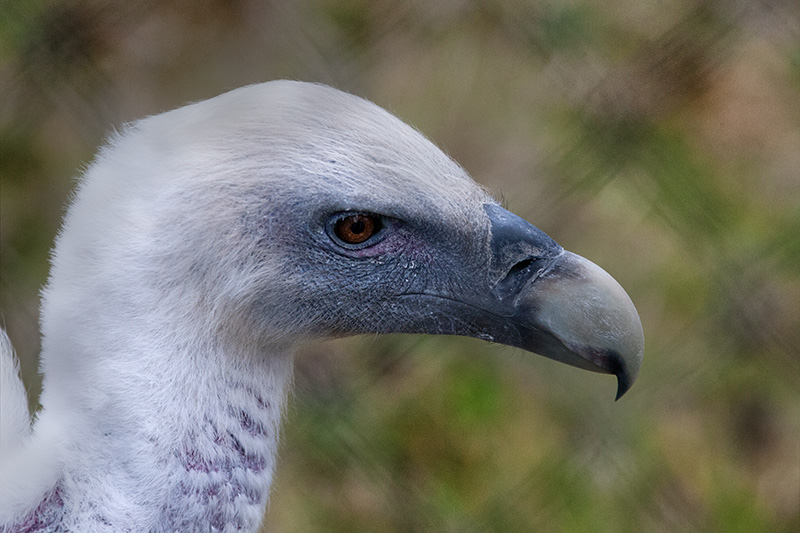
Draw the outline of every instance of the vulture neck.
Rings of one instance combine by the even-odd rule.
[[[36,511],[75,531],[189,531],[242,529],[255,531],[263,516],[274,467],[281,412],[293,360],[288,349],[232,341],[209,335],[205,326],[154,319],[152,314],[135,313],[139,316],[121,328],[96,326],[111,322],[98,313],[87,329],[68,329],[68,324],[57,324],[50,330],[70,334],[46,336],[43,353],[45,386],[42,396],[43,407],[33,437],[56,434],[58,464],[55,486]],[[90,345],[79,341],[86,338],[95,340]],[[70,354],[51,353],[70,349]],[[56,511],[48,515],[48,505]]]

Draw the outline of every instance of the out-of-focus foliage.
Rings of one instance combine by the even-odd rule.
[[[478,2],[474,1],[303,0],[290,2],[242,0],[109,1],[13,0],[0,3],[0,165],[0,311],[22,360],[23,374],[35,405],[38,293],[47,276],[47,255],[75,177],[113,126],[249,83],[284,77],[324,82],[370,98],[424,131],[510,206],[572,250],[592,259],[621,280],[641,312],[648,346],[639,380],[623,401],[613,403],[614,379],[582,372],[525,353],[466,339],[412,337],[360,338],[307,346],[297,358],[295,391],[288,407],[277,477],[265,525],[272,531],[800,531],[800,3],[784,0]]]

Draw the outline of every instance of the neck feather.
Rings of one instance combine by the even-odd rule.
[[[61,462],[55,495],[46,501],[63,501],[62,525],[69,530],[94,531],[149,530],[153,531],[226,530],[256,530],[264,512],[273,473],[281,412],[292,364],[288,350],[222,347],[196,341],[180,343],[176,341],[158,351],[138,352],[135,344],[103,358],[103,364],[84,367],[98,370],[83,383],[63,384],[48,376],[35,434],[53,434],[53,425],[62,428],[57,453]]]

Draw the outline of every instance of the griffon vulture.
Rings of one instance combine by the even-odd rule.
[[[587,260],[566,251],[542,231],[502,207],[424,136],[372,103],[322,85],[278,80],[248,87],[134,123],[113,136],[86,171],[57,238],[48,282],[42,294],[42,408],[32,426],[10,341],[1,334],[0,531],[256,531],[264,513],[274,467],[281,410],[291,373],[293,349],[305,339],[398,332],[472,336],[528,350],[585,369],[617,375],[619,396],[634,382],[644,350],[639,315],[624,290],[604,271]]]

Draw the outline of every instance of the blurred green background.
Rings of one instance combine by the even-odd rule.
[[[467,1],[309,0],[291,1],[219,0],[113,1],[6,0],[0,6],[0,165],[0,313],[18,351],[33,406],[38,394],[38,292],[46,280],[48,253],[76,178],[109,132],[126,122],[250,83],[285,77],[323,82],[371,99],[423,131],[515,211],[549,233],[567,248],[599,263],[622,283],[638,307],[645,328],[646,354],[638,382],[621,401],[614,403],[614,378],[579,371],[524,352],[469,339],[405,336],[348,339],[305,346],[297,358],[295,386],[286,414],[277,475],[265,524],[268,531],[800,531],[800,3],[793,1]]]

